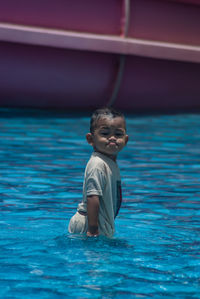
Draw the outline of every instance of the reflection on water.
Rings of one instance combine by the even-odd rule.
[[[123,204],[116,222],[116,234],[112,240],[104,237],[92,238],[67,234],[67,224],[82,197],[82,184],[84,168],[91,152],[90,146],[86,143],[85,138],[89,125],[89,117],[83,115],[73,116],[69,114],[36,110],[17,110],[1,109],[0,114],[0,134],[1,138],[0,157],[0,174],[1,180],[0,195],[0,250],[1,298],[64,298],[68,297],[81,298],[144,298],[148,297],[159,298],[200,298],[200,239],[199,235],[200,215],[199,203],[200,199],[199,179],[200,175],[200,114],[190,114],[142,116],[130,115],[126,118],[130,142],[118,158],[123,180]]]

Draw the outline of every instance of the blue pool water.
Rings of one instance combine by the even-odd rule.
[[[68,235],[66,227],[81,198],[83,174],[85,165],[91,152],[91,147],[85,142],[85,134],[88,130],[89,119],[88,115],[72,115],[61,112],[51,112],[39,110],[18,110],[0,109],[0,272],[0,298],[146,298],[200,298],[200,121],[200,115],[194,114],[127,116],[127,124],[130,140],[128,145],[119,156],[119,164],[123,181],[123,203],[116,224],[116,233],[113,239],[100,238],[96,239]]]

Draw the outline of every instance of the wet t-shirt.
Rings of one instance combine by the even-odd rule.
[[[87,213],[87,196],[95,195],[99,196],[100,203],[99,216],[99,233],[108,236],[113,236],[115,228],[114,224],[114,220],[118,213],[119,209],[121,205],[122,198],[121,191],[121,183],[120,172],[117,163],[108,157],[98,152],[94,152],[89,160],[85,170],[83,189],[83,200],[78,207],[78,211]]]

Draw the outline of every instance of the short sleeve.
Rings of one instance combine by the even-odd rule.
[[[85,191],[87,196],[96,195],[101,196],[103,195],[103,191],[105,187],[106,180],[105,173],[100,170],[101,169],[96,168],[94,169],[93,169],[87,177],[85,183]]]

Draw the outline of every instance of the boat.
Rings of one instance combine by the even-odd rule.
[[[104,106],[110,106],[129,111],[148,111],[181,109],[186,110],[190,109],[199,110],[200,103],[200,0],[75,0],[0,0],[0,107],[19,107],[73,109],[86,110]]]

